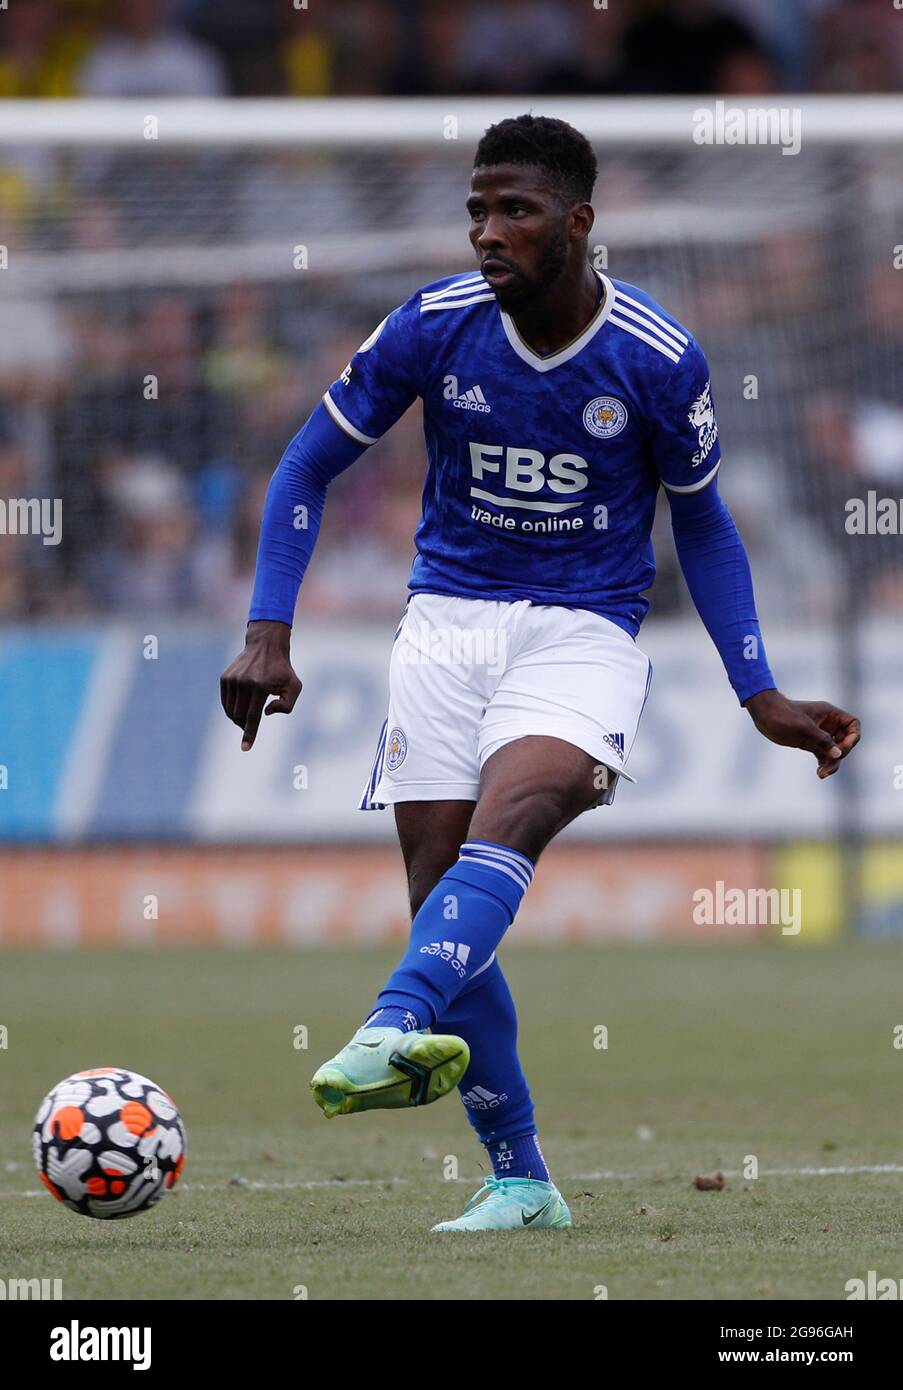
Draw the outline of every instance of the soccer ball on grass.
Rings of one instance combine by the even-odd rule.
[[[145,1076],[120,1068],[97,1068],[76,1073],[57,1084],[41,1103],[35,1119],[32,1139],[35,1162],[42,1182],[68,1209],[93,1218],[114,1219],[131,1216],[152,1206],[176,1183],[184,1164],[187,1137],[178,1111],[169,1095]]]

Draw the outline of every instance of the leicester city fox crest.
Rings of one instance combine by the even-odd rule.
[[[619,433],[627,423],[628,413],[622,402],[616,398],[608,396],[600,396],[590,401],[584,409],[583,422],[586,429],[599,438],[609,438]]]
[[[404,760],[407,752],[407,743],[405,735],[401,729],[396,727],[391,730],[388,737],[386,748],[386,758],[385,763],[387,770],[392,771],[396,770]]]

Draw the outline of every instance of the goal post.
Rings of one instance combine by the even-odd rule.
[[[701,110],[715,112],[717,104],[735,111],[799,110],[806,142],[847,146],[865,143],[890,146],[903,142],[903,99],[893,96],[781,94],[750,101],[700,97],[515,97],[158,99],[0,100],[0,138],[5,143],[90,147],[131,146],[155,137],[172,144],[232,147],[247,144],[260,148],[293,147],[345,148],[431,147],[441,140],[475,144],[488,125],[524,111],[566,119],[598,146],[676,147],[693,138]],[[159,136],[149,134],[148,117],[157,119]]]

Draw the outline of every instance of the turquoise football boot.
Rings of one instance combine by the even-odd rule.
[[[466,1042],[459,1037],[418,1031],[371,1027],[359,1029],[348,1044],[333,1058],[318,1069],[310,1083],[314,1099],[328,1118],[375,1109],[401,1108],[432,1103],[455,1088],[469,1065],[470,1055]]]
[[[435,1232],[567,1228],[572,1226],[571,1214],[562,1195],[554,1184],[522,1177],[496,1178],[488,1177],[481,1188],[467,1204],[463,1214],[458,1219],[439,1223],[431,1229]]]

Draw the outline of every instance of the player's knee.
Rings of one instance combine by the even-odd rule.
[[[470,838],[488,840],[521,851],[535,861],[561,825],[574,815],[572,794],[568,788],[540,788],[522,784],[505,788],[495,788],[485,793],[478,802],[471,826]]]
[[[412,920],[451,864],[442,862],[432,861],[414,864],[408,874],[408,891]]]

